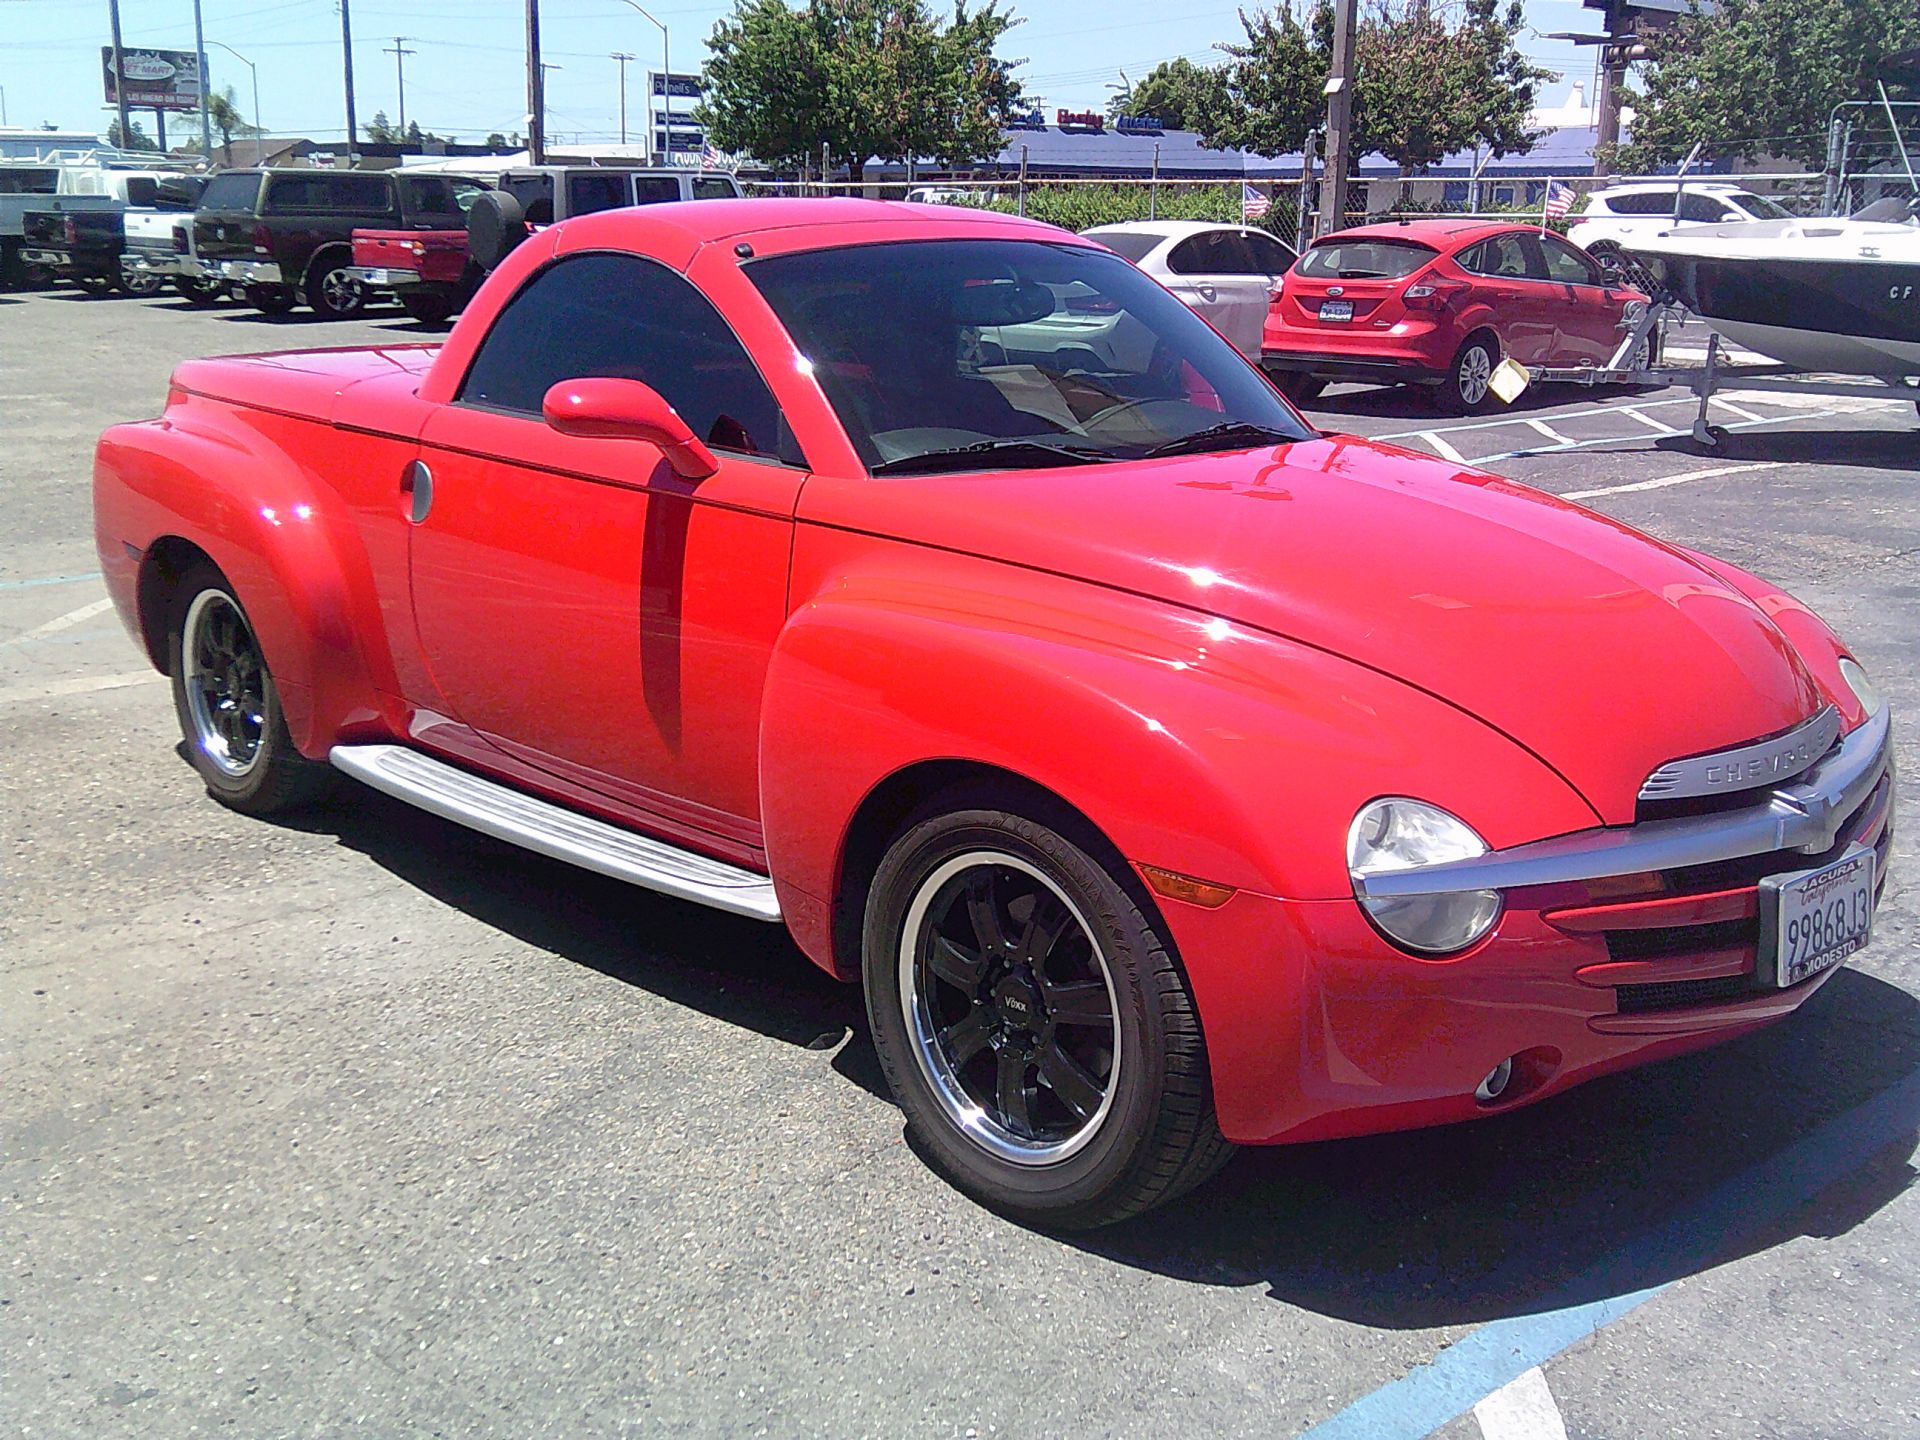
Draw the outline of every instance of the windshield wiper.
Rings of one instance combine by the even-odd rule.
[[[1266,425],[1241,421],[1228,421],[1213,425],[1152,447],[1141,453],[1138,458],[1152,458],[1198,452],[1218,448],[1231,448],[1236,445],[1258,445],[1268,441],[1290,443],[1302,437]]]
[[[954,448],[934,450],[883,462],[870,468],[873,475],[959,471],[982,468],[1017,468],[1105,462],[1116,458],[1108,452],[1063,446],[1025,439],[992,439]]]

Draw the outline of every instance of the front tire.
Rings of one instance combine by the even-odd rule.
[[[420,324],[437,325],[446,322],[453,313],[454,303],[450,296],[436,294],[402,294],[399,298],[399,303],[409,318]]]
[[[245,286],[244,297],[247,304],[264,314],[273,315],[283,315],[291,312],[297,302],[294,292],[289,287],[263,284]]]
[[[866,1001],[876,1052],[911,1133],[934,1169],[978,1202],[1026,1223],[1058,1229],[1084,1229],[1119,1221],[1163,1202],[1208,1178],[1233,1154],[1215,1120],[1204,1042],[1190,991],[1158,928],[1110,871],[1061,831],[1002,808],[952,808],[920,820],[897,839],[879,865],[870,891],[863,948]]]
[[[247,617],[222,576],[204,566],[183,578],[169,628],[169,672],[176,711],[191,762],[216,800],[242,813],[259,816],[304,807],[324,793],[332,778],[331,768],[302,757],[290,739],[277,689]]]

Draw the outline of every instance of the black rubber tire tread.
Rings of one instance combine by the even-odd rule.
[[[315,315],[326,320],[337,321],[361,318],[367,310],[368,297],[363,286],[359,291],[360,298],[357,304],[344,308],[335,307],[325,297],[323,287],[325,279],[336,271],[352,268],[352,252],[333,252],[335,258],[330,261],[325,250],[310,263],[303,288],[306,302]]]
[[[178,275],[172,279],[173,288],[180,297],[197,307],[210,307],[223,299],[220,287],[204,281]]]
[[[1173,1199],[1215,1175],[1239,1149],[1219,1132],[1204,1038],[1186,978],[1158,927],[1131,892],[1136,887],[1094,856],[1106,846],[1075,843],[1091,829],[1070,813],[1047,816],[1059,829],[1020,811],[1044,808],[1021,803],[1027,798],[975,791],[936,799],[908,819],[875,874],[862,941],[870,1032],[884,1071],[916,1137],[927,1142],[929,1123],[943,1131],[946,1142],[979,1161],[972,1169],[955,1165],[939,1143],[923,1143],[921,1152],[945,1179],[989,1208],[1025,1223],[1053,1230],[1085,1230],[1120,1222]],[[994,1182],[990,1171],[999,1163],[956,1135],[929,1097],[898,1012],[898,983],[891,981],[901,910],[919,878],[902,870],[930,842],[972,831],[1003,835],[1046,862],[1070,888],[1098,900],[1088,918],[1103,929],[1114,970],[1125,969],[1130,952],[1136,982],[1155,1010],[1161,1042],[1157,1063],[1163,1074],[1151,1123],[1135,1140],[1118,1176],[1099,1192],[1065,1205],[1038,1205]],[[904,881],[897,898],[887,896],[889,886]],[[1089,1150],[1112,1142],[1102,1135]],[[906,1097],[901,1076],[915,1089]]]
[[[1326,388],[1328,381],[1304,372],[1281,370],[1267,372],[1278,390],[1296,406],[1308,404],[1318,398]]]
[[[249,285],[244,288],[243,296],[246,303],[265,314],[274,315],[283,315],[291,312],[297,304],[296,294],[289,287],[273,285]]]
[[[213,798],[235,811],[255,817],[306,809],[331,791],[337,775],[331,766],[302,756],[291,740],[270,670],[265,668],[265,723],[258,762],[249,774],[237,780],[206,764],[196,744],[186,697],[182,657],[184,620],[194,599],[207,589],[218,589],[246,614],[234,590],[217,569],[203,564],[182,575],[168,617],[167,648],[169,682],[187,754]]]
[[[1439,403],[1447,414],[1469,416],[1489,413],[1498,402],[1490,388],[1477,404],[1469,404],[1461,395],[1458,383],[1459,368],[1467,352],[1475,346],[1482,346],[1489,352],[1492,368],[1498,368],[1503,358],[1500,344],[1493,332],[1482,330],[1473,333],[1463,342],[1449,366],[1447,374],[1438,387]]]
[[[406,314],[418,324],[443,324],[454,314],[455,302],[451,297],[439,294],[419,295],[402,294],[398,297],[399,303]]]

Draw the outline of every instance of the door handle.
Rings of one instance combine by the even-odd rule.
[[[411,523],[418,525],[426,519],[433,500],[433,474],[425,463],[417,459],[409,462],[403,471],[400,483],[401,495],[408,497],[408,517]]]
[[[1211,302],[1217,298],[1217,292],[1214,286],[1203,283],[1196,286],[1201,297],[1205,300]]]

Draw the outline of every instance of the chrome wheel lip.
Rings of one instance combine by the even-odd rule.
[[[225,778],[240,780],[249,775],[258,763],[264,735],[265,687],[266,668],[251,628],[236,602],[224,591],[209,588],[200,592],[191,603],[182,626],[181,659],[183,691],[192,732],[192,743]],[[200,659],[202,631],[221,609],[230,611],[249,652],[255,672],[260,678],[259,713],[245,721],[253,733],[243,755],[238,755],[220,719],[221,710],[215,691],[226,682],[226,675],[218,675]]]
[[[901,930],[897,976],[901,1008],[916,1065],[929,1084],[945,1117],[963,1136],[994,1157],[1024,1167],[1035,1168],[1059,1164],[1079,1153],[1097,1137],[1111,1112],[1122,1071],[1124,1045],[1120,1009],[1109,962],[1082,910],[1051,877],[1030,862],[1000,850],[973,850],[944,861],[919,884],[909,904]],[[985,866],[1014,870],[1037,881],[1059,900],[1085,935],[1105,987],[1113,1023],[1112,1058],[1100,1103],[1093,1114],[1070,1135],[1056,1141],[1036,1141],[1015,1134],[969,1096],[940,1044],[937,1025],[920,987],[920,938],[934,900],[948,882],[968,870]]]
[[[1488,392],[1493,363],[1485,347],[1476,343],[1464,354],[1456,375],[1456,384],[1462,399],[1469,404],[1478,404]]]

